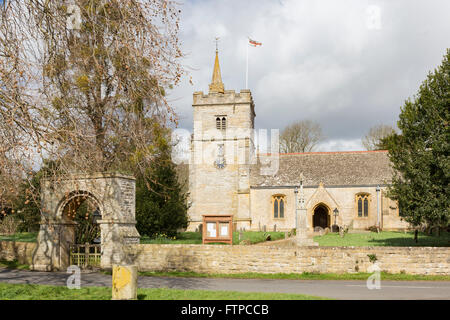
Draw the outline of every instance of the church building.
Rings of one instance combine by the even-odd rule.
[[[317,227],[330,228],[335,224],[361,230],[374,226],[379,226],[384,230],[396,230],[408,228],[408,224],[400,218],[397,203],[386,196],[386,190],[392,175],[392,171],[386,151],[311,152],[305,153],[281,154],[276,153],[266,154],[259,153],[255,142],[257,134],[255,130],[255,104],[249,89],[239,91],[225,90],[221,77],[218,53],[216,49],[212,79],[208,94],[201,92],[193,92],[193,117],[194,123],[191,144],[189,171],[189,231],[197,230],[204,214],[232,214],[236,229],[277,231],[290,230],[296,226],[296,201],[301,184],[307,211],[308,230],[312,231]]]

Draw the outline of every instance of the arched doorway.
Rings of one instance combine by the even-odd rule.
[[[321,204],[320,204],[314,209],[313,220],[313,228],[318,227],[326,228],[331,226],[330,225],[329,210],[325,205]]]
[[[73,242],[78,244],[93,243],[99,243],[100,235],[100,228],[97,221],[101,219],[100,205],[95,197],[91,193],[84,191],[73,191],[67,198],[62,205],[62,216],[63,220],[70,223],[71,222],[75,223],[75,237]]]
[[[66,268],[70,265],[77,265],[80,267],[98,267],[101,263],[100,256],[101,258],[101,230],[98,222],[101,218],[100,204],[93,194],[85,191],[73,191],[64,197],[60,205],[61,215],[61,219],[64,227],[60,233],[60,264],[60,268]]]

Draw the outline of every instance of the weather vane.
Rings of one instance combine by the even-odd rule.
[[[218,51],[218,44],[220,37],[215,37],[216,47],[216,51]]]

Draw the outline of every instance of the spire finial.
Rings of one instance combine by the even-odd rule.
[[[220,39],[220,37],[215,37],[216,47],[216,52],[218,52],[218,43]]]
[[[214,67],[212,77],[212,81],[210,85],[209,86],[209,91],[211,92],[224,93],[224,86],[222,82],[218,55],[218,45],[219,37],[215,37],[216,47],[216,51]]]

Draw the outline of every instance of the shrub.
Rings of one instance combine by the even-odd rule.
[[[377,232],[378,234],[381,230],[381,228],[377,227],[379,226],[377,226],[375,225],[371,226],[365,229],[372,232]]]
[[[378,260],[376,256],[376,254],[368,254],[369,261],[373,263]]]

